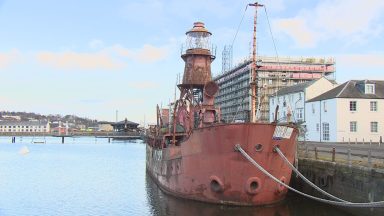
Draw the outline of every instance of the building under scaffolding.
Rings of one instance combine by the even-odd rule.
[[[281,88],[320,78],[324,76],[330,80],[335,80],[335,59],[329,58],[288,57],[284,58],[266,57],[258,56],[256,64],[258,68],[257,73],[259,90],[260,106],[260,121],[269,121],[269,97],[277,92]],[[215,99],[215,104],[221,108],[222,118],[225,122],[242,121],[249,121],[251,102],[250,85],[251,69],[251,60],[248,60],[234,68],[215,77],[214,79],[220,87],[220,91]]]

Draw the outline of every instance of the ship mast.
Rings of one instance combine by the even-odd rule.
[[[249,6],[255,7],[254,21],[253,36],[253,48],[252,52],[251,75],[251,80],[250,84],[251,88],[251,104],[250,121],[252,122],[256,122],[258,118],[259,114],[260,100],[260,95],[258,91],[259,86],[258,85],[258,78],[256,60],[256,35],[257,15],[257,11],[258,7],[262,7],[265,5],[260,4],[257,2],[253,3],[247,5]]]

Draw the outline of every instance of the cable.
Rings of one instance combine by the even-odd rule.
[[[243,150],[239,144],[235,144],[235,149],[238,151],[250,162],[266,175],[276,182],[284,186],[292,191],[297,193],[308,198],[321,202],[333,205],[347,207],[354,207],[375,208],[383,208],[384,206],[384,201],[365,203],[357,203],[343,202],[328,200],[312,196],[308,194],[306,194],[291,187],[278,179],[271,174],[267,171],[260,165],[254,160]]]
[[[239,24],[236,32],[232,42],[231,47],[233,47],[233,45],[237,36],[239,29],[243,21],[245,14],[246,10],[247,12],[248,5],[247,3],[247,5],[242,16],[241,20]]]
[[[271,27],[267,11],[266,7],[264,4],[264,9],[266,16],[269,28],[269,29],[271,36],[275,51],[278,63],[279,64],[280,64],[279,60],[279,56],[277,50],[277,49],[274,38]]]
[[[280,156],[289,166],[297,175],[310,185],[323,194],[329,197],[339,201],[349,203],[348,201],[344,200],[334,196],[333,195],[328,193],[320,188],[316,185],[310,181],[295,168],[284,155],[278,147],[274,147],[275,150]]]

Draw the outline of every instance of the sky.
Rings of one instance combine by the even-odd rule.
[[[0,0],[0,111],[23,111],[44,114],[72,114],[97,120],[114,121],[118,110],[118,120],[128,119],[142,124],[156,121],[156,104],[166,106],[174,98],[177,75],[183,73],[184,63],[180,56],[180,49],[185,40],[185,32],[192,28],[194,21],[203,21],[212,34],[211,42],[217,46],[216,59],[212,64],[213,76],[221,73],[221,53],[225,45],[233,45],[233,60],[234,66],[249,56],[252,37],[254,8],[246,8],[248,1],[242,0],[140,0],[111,0],[107,1],[93,0],[36,0],[32,1],[20,0]],[[257,50],[259,55],[276,56],[268,23],[269,22],[279,56],[312,57],[336,58],[336,82],[341,83],[351,79],[369,79],[384,80],[384,1],[378,0],[316,0],[310,1],[288,0],[266,0],[258,2],[265,5],[266,10],[260,8],[258,12]]]

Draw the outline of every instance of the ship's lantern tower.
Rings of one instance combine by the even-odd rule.
[[[182,50],[182,58],[185,62],[185,67],[184,71],[183,80],[179,87],[191,89],[202,89],[207,82],[211,81],[211,63],[215,57],[212,53],[212,48],[210,40],[211,33],[206,29],[203,22],[195,22],[193,28],[185,33],[187,36],[185,46],[185,50]]]

